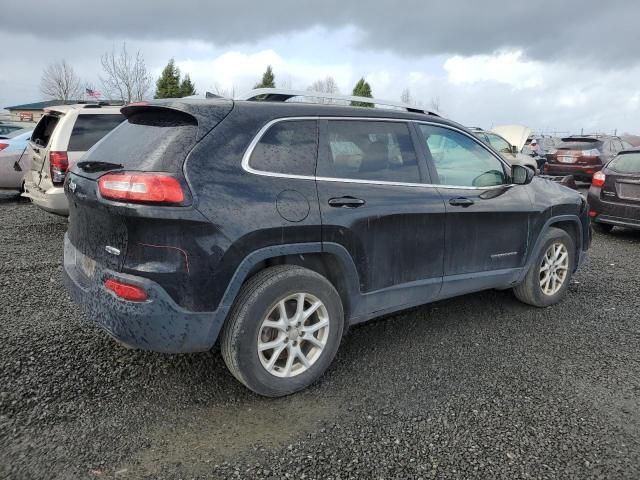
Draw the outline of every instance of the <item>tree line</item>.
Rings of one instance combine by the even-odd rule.
[[[40,86],[41,93],[48,97],[65,101],[76,100],[91,92],[99,93],[103,97],[128,103],[145,99],[151,88],[152,80],[140,51],[131,54],[124,43],[119,50],[113,49],[101,56],[102,74],[99,76],[102,92],[98,92],[91,83],[81,81],[70,64],[65,59],[51,64],[44,69]],[[155,82],[154,98],[179,98],[198,94],[188,72],[183,76],[172,57]],[[313,82],[306,91],[333,94],[341,94],[337,83],[331,75]],[[362,76],[352,89],[351,96],[373,98],[372,86]],[[253,88],[276,88],[276,81],[272,66],[268,65],[260,81],[255,84]],[[412,95],[409,89],[405,87],[399,99],[406,104],[421,105]],[[220,96],[234,98],[236,89],[224,90],[214,83],[214,88]],[[431,98],[430,109],[440,112],[440,100]],[[351,106],[374,107],[373,103],[352,101]],[[335,103],[330,99],[318,98],[321,103]]]

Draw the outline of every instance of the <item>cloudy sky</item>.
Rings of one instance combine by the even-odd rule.
[[[413,97],[427,107],[436,99],[447,117],[467,125],[488,127],[506,123],[522,123],[539,130],[566,132],[575,131],[640,132],[640,57],[637,53],[640,37],[640,3],[627,1],[486,0],[482,1],[386,0],[306,2],[302,0],[236,1],[193,0],[167,1],[112,0],[102,5],[76,0],[58,2],[26,0],[2,2],[0,34],[0,107],[40,100],[39,83],[42,70],[51,61],[66,59],[81,78],[99,88],[100,54],[125,42],[130,51],[140,50],[154,79],[172,56],[183,72],[189,72],[199,92],[220,88],[241,93],[251,88],[269,63],[273,66],[277,85],[303,90],[315,80],[332,75],[343,93],[349,93],[360,76],[367,78],[376,97],[399,100],[403,88],[409,88]]]

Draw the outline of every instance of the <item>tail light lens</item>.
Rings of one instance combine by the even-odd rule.
[[[584,156],[595,157],[600,155],[600,154],[599,150],[595,149],[591,149],[589,150],[585,150],[581,151],[581,155]]]
[[[105,287],[115,293],[119,297],[126,300],[141,302],[147,300],[148,296],[145,290],[138,286],[129,284],[112,279],[107,279],[104,284]]]
[[[594,173],[592,179],[592,186],[600,188],[600,187],[604,186],[606,178],[606,175],[601,171],[597,171],[599,172]]]
[[[139,203],[162,204],[180,204],[185,200],[185,195],[182,187],[179,181],[175,178],[167,174],[151,173],[143,173],[125,174],[108,174],[101,177],[98,182],[100,194],[106,199],[126,202]]]
[[[9,144],[5,143],[0,143],[0,151],[4,150],[5,148],[9,147]]]
[[[54,151],[50,153],[49,159],[50,165],[50,174],[53,185],[61,185],[64,181],[69,165],[67,152],[60,152]]]

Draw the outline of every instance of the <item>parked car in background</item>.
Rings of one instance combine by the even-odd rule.
[[[588,201],[590,208],[589,214],[595,227],[602,232],[609,232],[616,226],[640,229],[640,148],[634,148],[621,152],[600,171],[593,175],[591,187],[588,194]]]
[[[29,198],[39,207],[49,212],[61,215],[68,215],[68,205],[63,189],[63,184],[68,168],[76,162],[90,148],[125,119],[120,112],[120,106],[107,106],[96,104],[78,104],[49,107],[36,126],[28,146],[28,152],[30,163],[30,171],[25,180],[25,197]]]
[[[487,144],[493,147],[510,165],[522,165],[532,169],[535,173],[537,170],[537,164],[533,158],[520,152],[530,132],[529,127],[517,126],[504,126],[495,128],[491,131],[487,131],[480,128],[471,128],[471,131],[479,138]]]
[[[372,318],[440,299],[491,288],[513,288],[517,299],[543,308],[561,302],[591,240],[586,201],[577,192],[535,176],[531,169],[506,162],[497,152],[460,125],[411,106],[409,111],[283,102],[289,98],[304,96],[346,99],[335,95],[259,88],[243,98],[250,101],[173,99],[126,106],[122,110],[127,120],[73,166],[64,185],[70,208],[69,226],[64,242],[65,282],[70,293],[109,334],[130,347],[167,352],[208,351],[219,340],[225,364],[239,381],[263,396],[287,395],[310,385],[328,368],[348,327]]]
[[[24,129],[24,125],[20,125],[16,124],[0,122],[0,137],[4,137],[13,132]]]
[[[32,134],[32,130],[17,130],[18,135],[14,135],[9,139],[0,139],[0,193],[3,197],[9,195],[18,195],[23,191],[24,177],[29,170],[29,166],[26,160],[26,154],[27,144]]]
[[[573,175],[577,180],[590,181],[594,173],[602,169],[602,167],[621,151],[630,147],[628,143],[622,141],[619,137],[596,135],[585,136],[577,135],[563,138],[555,152],[547,154],[547,161],[544,168],[544,173],[551,175]]]
[[[9,140],[28,132],[32,132],[33,131],[33,127],[29,128],[24,128],[13,130],[7,133],[3,134],[0,135],[0,140]]]
[[[632,146],[631,147],[631,148],[636,147],[640,147],[640,136],[636,135],[629,134],[625,134],[621,136],[622,140]]]
[[[533,136],[529,136],[521,152],[535,158],[538,168],[542,170],[544,165],[546,162],[546,156],[553,153],[557,150],[557,146],[562,142],[559,138],[548,135],[537,135]]]

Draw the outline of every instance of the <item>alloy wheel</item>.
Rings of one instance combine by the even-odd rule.
[[[569,254],[565,244],[556,242],[549,246],[542,259],[539,272],[540,287],[543,293],[548,296],[555,295],[563,286],[568,276],[569,262]]]
[[[258,333],[257,346],[259,358],[264,368],[272,375],[285,378],[293,377],[307,371],[320,357],[327,343],[330,323],[327,309],[323,302],[313,295],[306,293],[296,293],[278,301],[263,320]]]

